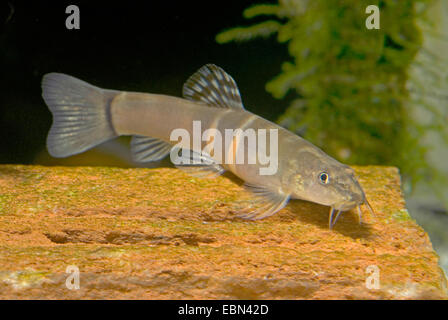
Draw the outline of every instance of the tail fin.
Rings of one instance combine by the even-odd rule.
[[[43,97],[53,115],[53,123],[47,138],[47,148],[50,154],[54,157],[65,157],[77,154],[85,151],[99,144],[117,136],[113,128],[110,118],[109,101],[108,95],[111,91],[102,89],[70,76],[59,73],[49,73],[44,76],[42,82]]]

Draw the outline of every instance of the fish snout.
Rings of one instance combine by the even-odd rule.
[[[355,203],[357,205],[363,204],[364,202],[365,197],[363,193],[354,193],[350,195],[350,197],[349,201]]]
[[[357,206],[356,202],[350,201],[344,201],[346,202],[338,203],[332,206],[335,210],[343,211],[347,211],[352,209],[356,207]]]
[[[336,210],[347,211],[352,209],[364,203],[365,202],[365,198],[363,194],[353,193],[349,195],[342,201],[333,205],[332,207],[336,209]]]

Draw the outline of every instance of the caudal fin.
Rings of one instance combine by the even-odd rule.
[[[65,157],[77,154],[85,151],[99,144],[117,136],[113,128],[110,118],[109,104],[111,91],[98,88],[76,78],[60,73],[49,73],[44,76],[42,82],[43,97],[53,115],[53,123],[47,137],[47,148],[50,154],[54,157]]]

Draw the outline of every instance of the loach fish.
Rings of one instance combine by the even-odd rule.
[[[244,109],[237,85],[231,76],[215,64],[207,64],[201,68],[186,81],[183,88],[183,98],[156,94],[130,92],[102,89],[65,74],[57,73],[46,74],[42,81],[43,97],[53,116],[53,122],[47,138],[47,149],[52,157],[66,157],[83,152],[101,143],[121,135],[132,135],[131,150],[134,159],[139,162],[159,161],[166,156],[175,154],[179,157],[201,158],[207,161],[180,161],[177,167],[197,176],[215,177],[228,170],[245,181],[245,188],[252,193],[257,208],[241,217],[248,219],[261,219],[272,215],[284,207],[290,199],[302,199],[330,207],[329,228],[333,227],[341,212],[357,208],[361,223],[361,205],[365,203],[372,214],[372,210],[352,168],[337,161],[309,142],[285,129]],[[257,152],[249,146],[245,149],[243,130],[252,129],[257,132],[264,130],[277,130],[277,141],[267,143],[275,147],[277,165],[275,173],[262,175],[259,170],[263,166],[258,158],[252,163],[229,161],[221,163],[216,157],[220,152],[203,153],[204,141],[193,147],[188,143],[179,144],[171,139],[172,131],[181,128],[194,135],[194,123],[200,121],[200,135],[209,128],[223,132],[229,129],[241,129],[240,133],[233,136],[229,143],[214,146],[216,150],[232,155],[229,151],[243,148],[246,155]],[[190,149],[191,153],[173,153],[173,145],[179,145],[183,150]]]

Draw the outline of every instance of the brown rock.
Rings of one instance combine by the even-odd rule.
[[[236,213],[248,207],[249,199],[240,186],[241,182],[229,174],[215,179],[198,179],[190,177],[176,169],[126,169],[95,167],[52,167],[5,165],[0,167],[0,298],[135,299],[212,299],[216,298],[247,299],[447,299],[446,279],[438,264],[438,260],[427,235],[409,216],[400,189],[398,169],[387,167],[355,167],[369,200],[376,211],[375,219],[364,210],[364,223],[359,225],[356,212],[344,212],[333,231],[328,229],[328,208],[303,201],[293,201],[276,215],[260,221],[245,221],[235,217]],[[70,265],[78,267],[80,272],[80,290],[69,290],[66,285],[67,269]],[[379,284],[379,289],[367,288],[366,282]],[[378,270],[378,282],[368,282]]]

